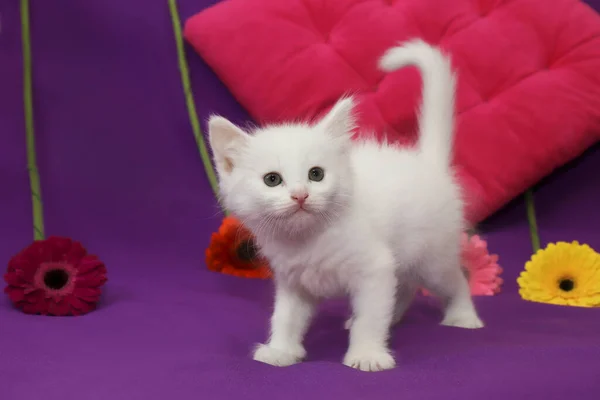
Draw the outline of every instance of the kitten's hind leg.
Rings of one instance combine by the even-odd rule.
[[[444,317],[441,323],[443,325],[471,329],[483,328],[484,324],[480,319],[474,306],[467,280],[460,267],[459,259],[457,256],[454,260],[438,261],[431,262],[423,266],[422,275],[424,286],[439,298],[445,306]]]

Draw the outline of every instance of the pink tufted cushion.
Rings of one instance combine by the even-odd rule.
[[[415,69],[409,68],[385,75],[376,68],[377,60],[387,48],[409,38],[420,37],[431,43],[438,44],[451,55],[459,76],[457,99],[457,125],[455,161],[468,201],[467,215],[471,223],[479,222],[557,167],[576,157],[600,138],[600,18],[590,7],[574,0],[227,0],[193,16],[185,23],[185,37],[259,123],[315,117],[324,112],[344,93],[355,93],[359,101],[358,112],[361,126],[405,143],[415,140],[415,110],[420,94],[420,79]]]

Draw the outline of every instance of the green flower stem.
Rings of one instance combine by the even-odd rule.
[[[20,0],[21,21],[22,29],[23,74],[24,108],[26,131],[27,153],[28,172],[29,176],[32,200],[33,218],[33,228],[34,240],[41,240],[45,239],[44,228],[43,208],[42,204],[40,178],[37,165],[33,115],[32,94],[31,49],[31,45],[29,15],[29,0]]]
[[[199,122],[195,106],[189,78],[189,69],[187,65],[184,48],[184,44],[180,19],[177,8],[176,0],[169,0],[169,7],[176,41],[180,73],[189,117],[193,132],[208,179],[215,196],[218,196],[218,181],[213,167],[211,161]]]
[[[540,248],[540,242],[537,225],[536,218],[535,206],[533,196],[533,189],[530,189],[525,192],[525,198],[527,213],[528,222],[533,250],[535,254]]]

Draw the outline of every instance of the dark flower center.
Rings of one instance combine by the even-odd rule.
[[[63,288],[68,282],[69,278],[69,274],[65,270],[61,269],[51,269],[46,272],[44,276],[44,284],[49,288],[54,290],[58,290]]]
[[[237,255],[240,260],[246,262],[250,262],[257,258],[258,251],[257,247],[252,239],[248,239],[240,243],[237,249]]]
[[[568,292],[574,289],[575,285],[574,281],[572,279],[564,278],[566,279],[561,279],[559,282],[559,288],[563,291]]]

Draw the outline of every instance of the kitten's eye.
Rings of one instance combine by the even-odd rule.
[[[279,185],[283,182],[282,178],[278,173],[273,172],[269,173],[268,173],[264,176],[263,180],[266,185],[270,187],[274,187]]]
[[[323,180],[325,174],[323,169],[319,167],[314,167],[310,169],[309,174],[309,178],[310,180],[318,182]]]

